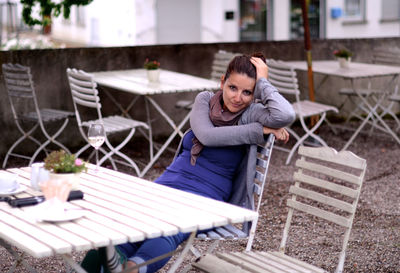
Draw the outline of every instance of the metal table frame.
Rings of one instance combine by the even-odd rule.
[[[398,84],[400,73],[400,67],[364,63],[352,62],[349,68],[340,68],[337,61],[313,61],[313,72],[325,76],[320,83],[317,89],[322,85],[329,76],[340,77],[347,80],[350,80],[351,87],[365,106],[366,106],[365,110],[367,115],[341,150],[346,150],[365,126],[371,120],[373,126],[387,133],[392,136],[394,140],[400,144],[400,138],[392,130],[377,111],[379,108],[383,108],[382,105],[392,93],[390,87],[394,84]],[[358,79],[367,79],[370,81],[376,77],[383,77],[386,76],[390,78],[380,92],[374,94],[374,100],[370,101],[358,91],[355,85],[355,81]],[[287,61],[286,63],[301,71],[307,71],[307,65],[305,61]],[[377,123],[381,123],[380,127]]]

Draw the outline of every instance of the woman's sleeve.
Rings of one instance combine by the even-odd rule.
[[[291,105],[278,91],[267,79],[262,78],[257,81],[255,91],[255,99],[259,100],[262,103],[255,103],[250,106],[248,110],[243,114],[241,122],[246,123],[258,122],[267,127],[274,128],[281,128],[286,126],[290,124],[294,121],[295,117],[295,113],[293,108]]]
[[[209,102],[214,93],[206,91],[198,94],[195,100],[190,117],[190,126],[198,140],[205,146],[225,146],[247,144],[255,144],[253,143],[261,144],[265,142],[263,134],[263,126],[257,122],[253,122],[248,124],[242,125],[229,126],[215,127],[212,123],[209,117]]]

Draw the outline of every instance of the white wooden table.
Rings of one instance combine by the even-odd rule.
[[[112,89],[129,93],[135,96],[127,106],[122,106],[120,102],[112,95],[108,89],[103,89],[108,96],[121,111],[125,115],[129,117],[129,112],[140,97],[144,97],[145,101],[145,108],[149,130],[148,137],[150,144],[150,161],[141,172],[140,177],[144,175],[158,159],[174,138],[177,135],[183,136],[182,128],[190,118],[188,113],[183,119],[176,122],[161,107],[151,96],[161,94],[174,94],[184,92],[195,92],[207,90],[214,91],[219,89],[219,85],[214,81],[190,75],[161,69],[159,82],[149,82],[147,78],[147,71],[144,69],[133,69],[131,70],[108,71],[100,72],[92,72],[95,81],[101,86],[108,87]],[[171,127],[173,131],[169,137],[155,155],[153,151],[153,139],[149,103],[163,117]]]
[[[175,271],[190,246],[197,230],[253,220],[258,216],[256,212],[200,196],[166,187],[140,178],[104,168],[100,168],[100,172],[96,174],[94,165],[90,165],[89,171],[82,174],[79,188],[84,192],[84,199],[68,202],[69,208],[83,210],[83,217],[72,221],[54,223],[37,221],[29,214],[35,207],[12,208],[5,202],[0,202],[0,244],[10,251],[10,246],[15,246],[25,253],[37,258],[59,255],[63,257],[64,261],[78,272],[85,272],[71,257],[71,251],[83,251],[112,244],[118,244],[141,241],[148,238],[154,238],[166,235],[173,235],[179,232],[191,232],[191,236],[176,263],[171,267],[170,272]],[[27,197],[41,194],[30,188],[30,167],[0,170],[0,174],[10,172],[19,174],[20,182],[28,187],[26,192],[20,194],[16,197]],[[15,253],[11,253],[18,259],[24,260]],[[29,269],[27,262],[22,263]],[[31,268],[32,272],[37,272]]]
[[[391,94],[390,87],[398,82],[400,73],[400,67],[365,63],[351,62],[349,68],[340,68],[338,62],[333,60],[327,61],[312,61],[312,68],[314,73],[324,75],[325,77],[321,82],[319,86],[330,76],[343,78],[344,79],[350,80],[352,89],[353,89],[359,98],[367,107],[367,116],[346,143],[342,149],[342,150],[346,150],[371,118],[376,118],[383,127],[385,131],[389,134],[400,144],[400,138],[392,130],[376,111],[385,101],[387,97]],[[373,102],[368,101],[362,94],[360,94],[355,86],[355,80],[368,78],[366,79],[370,80],[377,77],[383,77],[388,75],[390,79],[377,95],[377,99]],[[289,65],[300,71],[307,71],[307,63],[304,61],[284,61]]]

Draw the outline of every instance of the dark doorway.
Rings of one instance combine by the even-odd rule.
[[[240,41],[260,41],[267,40],[267,0],[240,0]]]
[[[302,0],[291,0],[290,15],[290,39],[304,39],[304,32],[302,16],[301,4]],[[320,4],[320,0],[310,0],[309,3],[308,14],[310,30],[310,34],[311,38],[321,38],[320,27],[320,11],[321,9]]]

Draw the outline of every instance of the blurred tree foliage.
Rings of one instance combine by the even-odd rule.
[[[46,26],[51,24],[51,17],[58,17],[62,11],[64,19],[68,19],[70,15],[71,7],[75,5],[77,6],[90,4],[94,0],[53,0],[20,0],[21,4],[23,4],[22,16],[25,23],[31,26],[35,25],[39,25]],[[33,9],[36,5],[40,5],[40,13],[39,11],[40,18],[34,18],[32,15]]]

